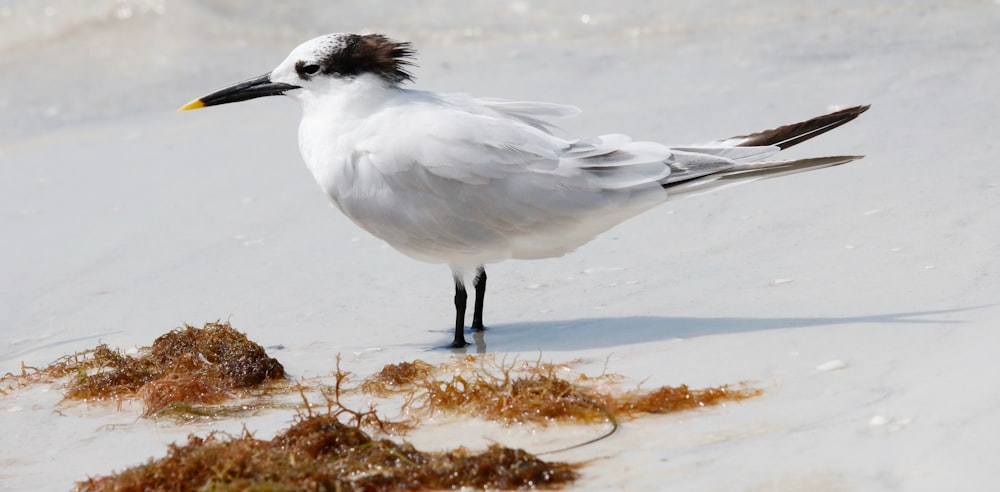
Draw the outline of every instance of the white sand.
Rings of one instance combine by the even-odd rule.
[[[225,319],[271,350],[294,377],[328,374],[339,352],[346,369],[363,376],[392,361],[447,359],[452,291],[446,267],[414,263],[355,227],[328,205],[299,159],[295,138],[297,105],[280,97],[178,115],[175,107],[214,88],[270,70],[297,42],[326,31],[368,29],[415,41],[420,52],[417,88],[578,104],[585,114],[562,125],[571,136],[623,131],[637,138],[686,143],[758,130],[820,114],[836,106],[870,103],[873,109],[843,128],[789,151],[789,155],[866,154],[867,159],[848,165],[668,204],[630,221],[566,258],[492,266],[485,351],[556,361],[584,359],[583,371],[600,372],[603,366],[647,387],[685,383],[695,387],[747,381],[766,391],[762,398],[718,408],[628,422],[610,439],[548,459],[589,460],[578,490],[994,490],[1000,488],[996,459],[1000,330],[1000,124],[1000,3],[989,1],[781,2],[617,2],[615,7],[575,2],[510,2],[494,9],[452,1],[402,9],[393,2],[365,2],[371,8],[305,6],[254,13],[219,3],[158,2],[93,2],[97,20],[134,8],[121,20],[75,24],[28,2],[0,2],[0,231],[0,372],[17,371],[103,342],[120,348],[142,345],[179,324]],[[247,420],[184,427],[137,418],[137,406],[61,404],[57,388],[36,388],[0,396],[0,490],[66,490],[76,480],[141,463],[188,434],[246,426],[265,438],[289,423],[293,413],[275,411]],[[456,424],[412,437],[422,447],[484,443],[479,426]],[[505,444],[543,452],[555,438],[511,431]],[[62,10],[78,3],[52,2]],[[571,442],[580,429],[565,429]]]

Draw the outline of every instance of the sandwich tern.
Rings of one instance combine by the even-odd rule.
[[[668,196],[692,195],[741,183],[848,163],[862,156],[837,156],[788,160],[769,160],[774,154],[853,120],[869,106],[856,106],[774,129],[699,144],[673,147],[614,134],[578,139],[555,137],[548,119],[578,115],[576,107],[548,103],[515,101],[405,89],[414,52],[410,44],[376,34],[363,35],[338,33],[321,36],[299,45],[271,72],[210,93],[183,106],[181,111],[275,95],[287,95],[300,102],[303,112],[298,134],[300,152],[314,177],[335,204],[353,222],[401,252],[418,260],[449,265],[454,279],[456,317],[452,347],[465,347],[466,277],[471,275],[476,295],[471,330],[483,330],[483,306],[487,277],[484,265],[510,259],[554,258],[570,252],[612,227],[667,200]]]

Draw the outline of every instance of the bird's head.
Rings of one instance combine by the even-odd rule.
[[[221,89],[190,102],[178,110],[182,111],[252,99],[265,96],[284,95],[299,97],[309,93],[322,93],[337,85],[351,82],[359,77],[370,76],[387,85],[396,86],[412,78],[406,68],[412,64],[411,58],[414,53],[409,43],[397,42],[378,34],[361,35],[336,33],[317,37],[296,47],[281,64],[271,72]]]

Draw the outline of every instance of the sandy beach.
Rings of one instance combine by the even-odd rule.
[[[873,105],[859,120],[786,152],[789,157],[866,154],[850,165],[762,182],[666,204],[622,224],[565,258],[493,264],[484,338],[467,351],[576,364],[583,373],[621,373],[631,386],[749,384],[764,391],[758,398],[720,407],[630,421],[610,438],[550,458],[588,463],[572,490],[990,490],[1000,488],[992,447],[998,440],[1000,317],[1000,128],[994,122],[1000,103],[1000,3],[992,1],[698,2],[508,2],[469,6],[456,0],[410,4],[301,2],[257,9],[223,1],[0,3],[0,370],[15,373],[103,343],[129,351],[184,323],[228,320],[280,360],[292,378],[320,377],[332,372],[338,353],[350,372],[370,375],[385,364],[418,358],[434,363],[448,360],[453,291],[447,267],[413,262],[349,222],[328,202],[303,164],[296,144],[297,104],[279,97],[179,114],[176,107],[219,87],[268,72],[299,42],[330,31],[377,32],[414,43],[418,53],[415,88],[578,105],[584,114],[557,123],[568,137],[622,132],[639,139],[682,145],[761,130],[856,104]],[[289,424],[295,412],[269,411],[243,419],[184,425],[141,418],[138,404],[62,403],[59,387],[40,386],[0,394],[0,490],[68,490],[77,481],[144,462],[191,433],[247,428],[266,438]],[[501,444],[539,451],[594,430],[498,428],[462,421],[436,424],[407,438],[423,448]]]

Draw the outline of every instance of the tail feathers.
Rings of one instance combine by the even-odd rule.
[[[862,158],[864,156],[832,156],[828,157],[810,158],[786,161],[761,162],[737,165],[715,173],[667,183],[662,186],[672,195],[679,195],[694,196],[707,192],[760,180],[840,165]]]
[[[782,150],[827,132],[844,124],[856,118],[862,113],[869,109],[869,104],[845,109],[800,122],[782,126],[776,128],[742,136],[738,136],[723,140],[722,143],[733,146],[745,147],[760,146],[777,146]]]

